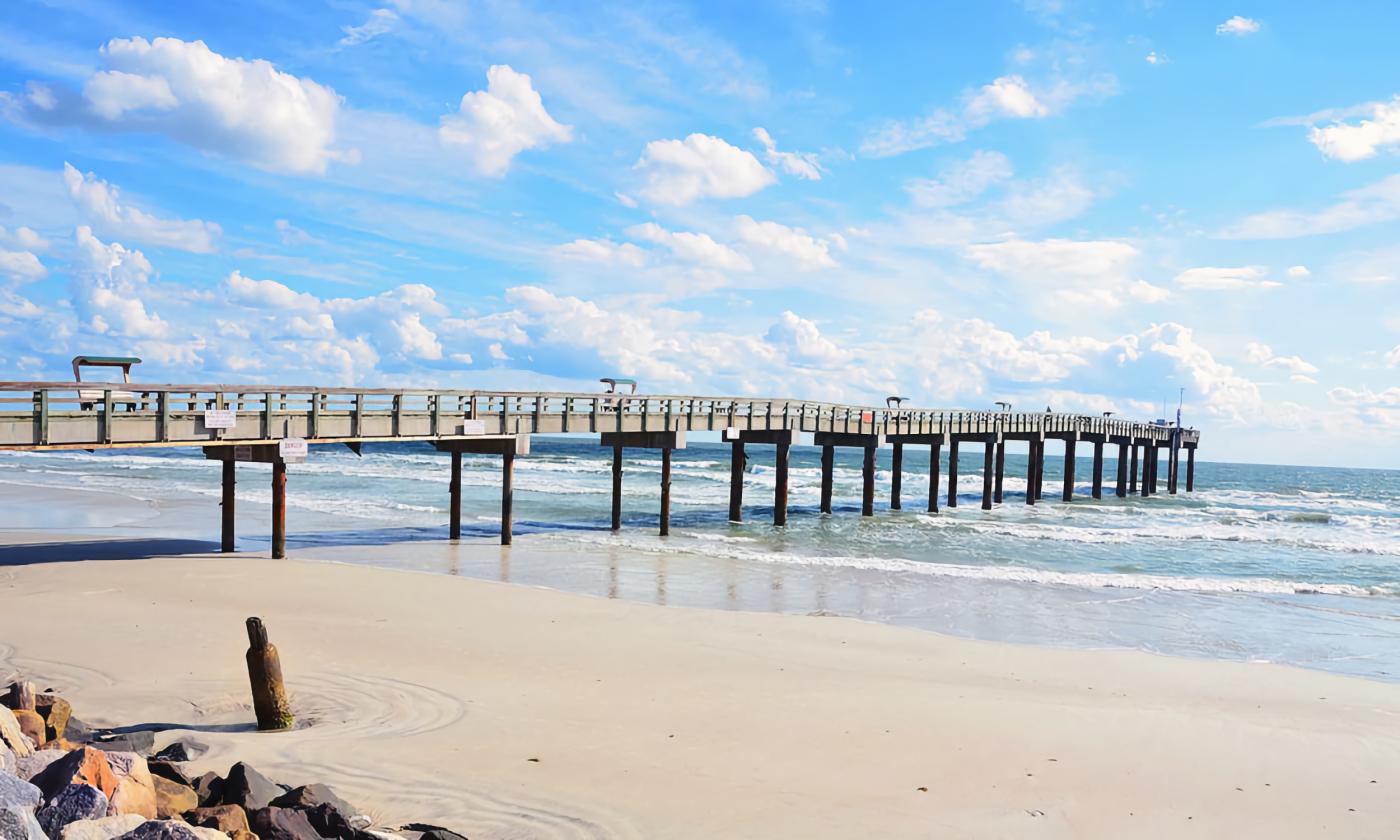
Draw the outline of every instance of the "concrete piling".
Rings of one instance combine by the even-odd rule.
[[[825,514],[832,514],[832,501],[834,477],[834,455],[835,447],[831,445],[822,445],[821,468],[820,511]]]
[[[947,504],[948,508],[957,508],[959,437],[950,435],[949,446],[948,489]]]
[[[890,508],[894,510],[901,510],[901,497],[903,450],[903,444],[899,442],[893,442],[892,449],[891,497]]]
[[[1072,501],[1074,488],[1076,459],[1076,442],[1074,438],[1065,439],[1063,474],[1062,501],[1067,502]]]
[[[736,523],[742,522],[743,488],[746,456],[744,443],[742,439],[738,439],[731,442],[731,469],[729,503],[729,521]]]

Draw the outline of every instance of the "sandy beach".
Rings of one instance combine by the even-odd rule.
[[[195,766],[222,771],[239,758],[286,782],[327,781],[386,821],[430,818],[477,837],[1060,837],[1390,837],[1400,773],[1400,690],[1393,685],[1270,665],[1194,661],[1126,651],[1074,651],[972,641],[846,619],[663,607],[441,575],[305,561],[195,555],[9,566],[0,569],[0,672],[18,671],[63,691],[95,724],[167,726],[160,741],[191,734],[214,748]],[[261,615],[279,647],[302,729],[284,735],[250,732],[243,618]]]

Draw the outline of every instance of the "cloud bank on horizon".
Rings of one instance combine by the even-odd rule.
[[[139,354],[147,379],[592,389],[599,375],[636,375],[646,390],[777,395],[876,402],[895,392],[934,406],[1026,406],[1156,417],[1183,392],[1188,422],[1209,428],[1215,458],[1400,467],[1400,62],[1385,34],[1400,26],[1400,9],[1272,9],[1209,18],[1188,7],[1094,10],[1075,2],[888,8],[878,17],[837,2],[725,10],[681,2],[582,10],[527,4],[499,8],[454,0],[312,3],[243,20],[115,0],[99,9],[15,0],[0,16],[0,368],[7,378],[62,378],[75,353]]]

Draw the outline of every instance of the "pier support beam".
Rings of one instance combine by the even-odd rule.
[[[1068,437],[1065,441],[1063,475],[1062,502],[1068,502],[1072,501],[1074,488],[1076,459],[1076,440]]]
[[[1043,441],[1031,439],[1028,443],[1025,504],[1034,506],[1036,497],[1035,488],[1038,481],[1037,471],[1040,460],[1038,449],[1043,446]]]
[[[1043,500],[1044,482],[1045,440],[1043,438],[1038,441],[1038,445],[1036,449],[1036,476],[1033,489],[1036,500]]]
[[[902,454],[904,445],[930,446],[929,493],[927,504],[927,512],[936,512],[940,509],[938,502],[940,489],[941,451],[945,438],[944,434],[922,433],[898,433],[885,436],[884,440],[894,446],[894,464],[895,488],[902,486]],[[892,508],[895,501],[901,501],[899,489],[894,489],[892,493]]]
[[[873,516],[873,507],[875,491],[876,447],[871,445],[864,447],[862,477],[862,497],[861,516],[866,517]]]
[[[1135,494],[1138,489],[1138,471],[1139,463],[1138,446],[1136,442],[1130,443],[1130,460],[1128,494]]]
[[[1150,492],[1155,495],[1159,493],[1160,450],[1160,448],[1154,440],[1151,446],[1151,453],[1150,457],[1151,465],[1151,473]]]
[[[1103,485],[1103,470],[1104,460],[1103,455],[1104,443],[1103,439],[1095,439],[1093,443],[1093,457],[1092,498],[1101,500]]]
[[[1179,461],[1180,445],[1172,445],[1169,450],[1168,483],[1168,494],[1175,495],[1178,491]]]
[[[621,530],[621,505],[623,468],[622,463],[624,448],[660,449],[662,454],[661,498],[659,534],[666,537],[669,533],[671,450],[684,449],[686,444],[684,430],[664,432],[603,432],[600,437],[600,446],[612,447],[614,456],[613,475],[612,530]]]
[[[1003,491],[1006,441],[1003,437],[996,442],[994,487],[993,498],[994,503],[999,504],[1003,503]]]
[[[929,492],[927,506],[928,512],[934,513],[938,512],[939,484],[941,472],[941,439],[931,444],[930,457]]]
[[[222,463],[222,472],[221,551],[227,553],[235,551],[235,474],[236,462],[232,460],[227,460]]]
[[[460,452],[452,452],[451,457],[451,467],[449,489],[449,539],[453,541],[461,540],[461,471],[462,465]]]
[[[744,441],[735,439],[731,444],[731,467],[729,505],[729,521],[735,523],[742,523],[743,488],[746,456]]]
[[[984,444],[983,485],[981,508],[985,510],[991,510],[993,505],[995,462],[995,452],[1000,443],[995,436],[988,436]]]
[[[1195,456],[1196,446],[1188,446],[1187,452],[1186,493],[1194,492],[1194,474]]]
[[[1115,495],[1119,498],[1125,497],[1127,488],[1126,483],[1128,448],[1128,444],[1119,442],[1118,447],[1118,453],[1116,461],[1115,490]]]
[[[890,509],[895,510],[901,510],[901,497],[903,449],[903,444],[897,441],[892,444],[892,476]]]
[[[834,455],[835,447],[830,445],[822,446],[821,467],[820,512],[826,514],[832,514],[832,500],[834,477]]]
[[[439,452],[451,453],[452,467],[450,487],[449,536],[452,540],[460,539],[461,521],[461,454],[502,455],[502,485],[500,539],[501,545],[510,545],[512,541],[513,519],[513,465],[515,456],[529,454],[529,435],[518,435],[439,440],[433,443]]]
[[[950,435],[949,442],[948,493],[947,504],[949,508],[957,508],[958,475],[959,437]]]
[[[790,446],[798,442],[798,430],[789,428],[784,429],[755,430],[731,428],[724,431],[723,439],[731,443],[746,444],[753,443],[775,445],[777,450],[775,463],[776,471],[774,506],[774,526],[786,525],[788,501]],[[732,474],[731,483],[731,519],[739,521],[733,517],[740,512],[736,510],[734,493],[735,479],[742,484],[742,473]],[[742,455],[742,448],[734,451]],[[742,464],[744,459],[740,458],[738,462]]]

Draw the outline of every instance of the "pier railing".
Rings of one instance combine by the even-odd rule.
[[[664,395],[416,389],[331,388],[304,386],[202,385],[52,382],[0,382],[0,449],[46,449],[245,444],[299,438],[321,443],[451,439],[508,435],[666,431],[779,430],[887,435],[1026,435],[1166,442],[1176,430],[1170,426],[1101,416],[1047,412],[1007,412],[905,407],[894,408],[783,399]],[[1195,445],[1200,432],[1185,428],[1180,443]]]

